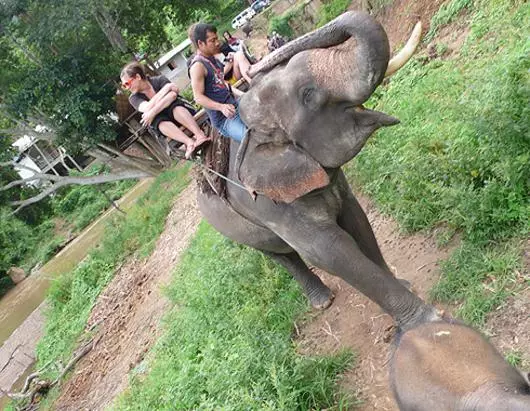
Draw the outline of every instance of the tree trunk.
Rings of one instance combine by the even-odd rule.
[[[123,53],[126,53],[128,49],[126,42],[121,33],[120,29],[117,25],[117,17],[116,19],[111,16],[108,10],[102,7],[94,10],[93,14],[98,24],[110,43],[112,47],[118,50]]]

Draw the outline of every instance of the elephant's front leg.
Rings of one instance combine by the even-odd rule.
[[[297,251],[302,258],[309,263],[343,279],[379,305],[396,321],[398,325],[406,329],[424,321],[431,321],[440,317],[437,311],[431,306],[424,303],[421,299],[411,292],[384,268],[377,264],[362,251],[350,234],[345,231],[332,220],[324,219],[317,215],[307,214],[307,207],[299,207],[293,206],[287,208],[281,219],[271,226],[272,230]]]
[[[368,219],[364,211],[351,191],[343,173],[339,170],[338,185],[342,200],[341,210],[338,219],[339,226],[352,236],[359,248],[365,255],[382,268],[386,270],[393,275],[384,259]]]
[[[294,253],[286,254],[280,254],[269,252],[263,252],[267,255],[287,269],[300,285],[310,301],[313,307],[319,309],[324,309],[329,307],[333,300],[333,295],[330,289],[321,281],[319,277],[310,270],[298,254]]]

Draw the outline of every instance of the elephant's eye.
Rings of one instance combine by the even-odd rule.
[[[313,102],[314,98],[315,90],[316,89],[308,87],[303,90],[302,97],[302,101],[305,106],[309,105]]]

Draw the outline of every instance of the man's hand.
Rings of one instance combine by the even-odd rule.
[[[151,110],[148,111],[142,114],[141,124],[149,126],[152,122],[156,114]]]
[[[231,118],[236,115],[236,110],[233,104],[222,104],[219,109],[225,117],[230,118]]]

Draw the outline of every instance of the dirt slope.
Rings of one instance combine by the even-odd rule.
[[[122,267],[100,297],[92,312],[87,328],[97,325],[95,337],[97,343],[94,349],[77,364],[74,373],[63,386],[61,395],[54,405],[55,410],[102,410],[128,385],[128,372],[142,360],[144,355],[157,339],[160,329],[160,321],[169,305],[166,299],[161,292],[161,287],[169,282],[172,272],[201,219],[196,203],[195,187],[191,185],[177,198],[167,219],[165,228],[157,243],[153,254],[144,261],[132,260]]]

